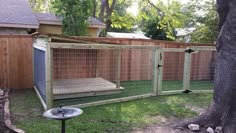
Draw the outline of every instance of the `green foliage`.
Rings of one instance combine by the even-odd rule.
[[[52,7],[51,2],[50,0],[29,0],[29,3],[32,9],[36,12],[51,12],[52,11]]]
[[[130,14],[126,12],[127,8],[132,4],[132,0],[118,0],[115,6],[111,16],[112,23],[111,25],[111,29],[108,31],[117,32],[132,32],[133,29],[132,28],[134,27],[135,21],[134,17]]]
[[[191,11],[196,13],[195,16],[196,29],[191,36],[192,42],[199,43],[214,43],[217,37],[217,27],[218,19],[215,4],[216,4],[214,0],[210,0],[203,3],[201,3],[198,1],[194,1],[190,3],[189,4]]]
[[[181,7],[183,6],[180,2],[173,0],[167,3],[167,4],[162,1],[160,1],[156,4],[151,3],[151,4],[146,1],[140,1],[139,4],[140,11],[138,16],[139,26],[143,32],[145,32],[147,36],[151,37],[152,39],[171,40],[175,40],[176,38],[176,34],[175,30],[176,28],[180,28],[185,26],[185,22],[189,19],[188,14],[184,14],[184,8]]]
[[[147,20],[143,26],[143,31],[144,31],[146,36],[152,38],[150,39],[163,40],[174,40],[175,36],[175,32],[172,26],[167,24],[164,24],[160,25],[160,21],[156,18],[151,19]]]
[[[135,20],[132,15],[127,13],[123,15],[120,15],[118,11],[116,10],[114,10],[111,17],[112,22],[111,26],[112,28],[108,31],[117,32],[132,32],[132,29],[134,25]]]
[[[91,14],[92,5],[92,1],[90,0],[54,0],[52,3],[55,10],[56,14],[62,17],[63,29],[63,34],[68,35],[76,35],[83,36],[87,34],[87,28],[88,24],[87,22],[88,18]]]

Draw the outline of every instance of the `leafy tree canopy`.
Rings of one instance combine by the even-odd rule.
[[[51,12],[52,8],[51,1],[49,0],[29,0],[30,5],[35,12]]]
[[[118,32],[132,32],[133,30],[133,28],[135,24],[135,20],[134,16],[133,16],[126,11],[129,6],[132,5],[133,0],[118,0],[114,8],[114,10],[111,17],[112,22],[111,27],[112,28],[107,31]]]
[[[91,14],[92,6],[92,1],[90,0],[54,0],[52,3],[53,7],[55,10],[56,14],[62,17],[63,29],[63,33],[67,35],[76,35],[83,36],[87,34],[87,28],[88,24],[87,22],[88,18]]]
[[[218,20],[215,3],[215,0],[211,0],[203,2],[201,1],[193,0],[188,4],[191,12],[195,13],[193,16],[195,21],[195,25],[196,29],[191,36],[191,41],[197,43],[214,43],[217,37],[217,26]]]
[[[175,40],[176,38],[176,33],[175,28],[180,28],[185,26],[187,21],[191,21],[189,19],[189,15],[185,13],[184,12],[184,8],[182,8],[183,6],[180,2],[173,0],[168,0],[168,2],[167,3],[163,1],[159,1],[155,4],[148,0],[143,0],[145,1],[139,1],[139,12],[138,17],[139,27],[140,27],[142,31],[146,33],[146,36],[153,38],[151,39],[171,40]]]

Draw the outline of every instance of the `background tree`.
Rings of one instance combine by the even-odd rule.
[[[29,0],[30,5],[32,9],[36,12],[51,12],[52,9],[51,0]]]
[[[111,16],[111,22],[112,20],[111,28],[107,30],[113,32],[132,32],[133,30],[133,28],[135,24],[135,19],[131,14],[127,13],[127,10],[130,5],[132,5],[133,0],[118,0],[116,4],[115,5],[113,12]]]
[[[170,25],[163,26],[161,29],[160,26],[161,28],[160,21],[157,17],[155,18],[148,19],[147,22],[146,20],[143,26],[142,31],[144,31],[146,36],[152,38],[150,39],[161,40],[174,40],[176,36],[176,33],[174,28]],[[168,35],[169,34],[171,35]]]
[[[185,22],[187,21],[189,17],[184,13],[184,9],[182,4],[180,2],[173,0],[168,0],[167,3],[163,1],[159,1],[155,4],[153,3],[149,0],[144,0],[146,1],[139,1],[139,13],[138,18],[139,26],[144,33],[146,33],[146,36],[153,38],[151,39],[171,40],[175,40],[176,38],[176,33],[175,28],[180,28],[185,26]]]
[[[87,22],[88,18],[92,13],[92,0],[65,0],[54,0],[52,3],[55,10],[56,14],[62,18],[63,30],[63,34],[70,35],[76,35],[83,36],[87,34],[87,28],[88,24]]]
[[[214,84],[214,88],[213,101],[210,107],[203,113],[197,118],[190,121],[184,122],[179,125],[186,126],[191,123],[198,124],[203,127],[210,127],[214,128],[218,126],[223,126],[223,133],[236,133],[236,101],[235,103],[236,95],[236,70],[235,72],[236,64],[236,14],[236,0],[217,0],[217,9],[219,18],[218,31],[219,35],[217,41],[217,56],[216,71]]]
[[[216,4],[215,0],[211,0],[203,2],[201,1],[194,0],[188,3],[188,7],[189,11],[193,13],[193,18],[196,30],[192,33],[191,37],[191,41],[197,43],[212,43],[212,44],[216,41],[217,35],[217,23],[218,19],[216,11]]]
[[[105,23],[106,24],[106,28],[105,29],[102,33],[101,36],[106,36],[106,34],[108,31],[121,32],[131,32],[134,25],[134,21],[135,21],[132,15],[127,13],[126,11],[128,7],[132,5],[132,1],[134,0],[100,0],[102,1],[97,1],[96,4],[94,2],[93,7],[93,11],[95,11],[97,12],[93,14],[94,17],[99,19],[100,21]],[[97,0],[93,0],[95,1]]]
[[[101,0],[100,9],[99,16],[99,20],[105,23],[106,25],[105,32],[103,33],[104,35],[104,37],[111,27],[112,22],[111,17],[113,11],[116,3],[118,1],[116,0]]]

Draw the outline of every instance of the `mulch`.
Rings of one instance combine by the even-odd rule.
[[[5,112],[4,111],[4,107],[6,99],[5,94],[6,90],[5,89],[3,95],[1,92],[0,99],[0,133],[11,133],[11,130],[8,129],[5,124],[4,118]],[[2,91],[1,89],[0,91]]]
[[[9,98],[9,89],[0,89],[0,133],[26,133],[23,130],[19,129],[18,129],[11,123],[10,116],[10,111],[9,106],[10,102],[8,98]]]

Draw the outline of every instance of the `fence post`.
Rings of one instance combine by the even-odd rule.
[[[120,80],[121,66],[121,50],[119,47],[117,50],[117,75],[116,84],[116,88],[120,88]]]
[[[160,50],[159,53],[159,57],[158,58],[159,62],[158,67],[158,94],[161,94],[162,93],[162,89],[163,75],[163,66],[164,54],[162,50]]]
[[[189,90],[190,88],[190,82],[191,68],[191,62],[192,52],[194,51],[190,51],[192,50],[187,48],[187,50],[185,52],[184,66],[183,81],[183,90]]]
[[[46,106],[47,106],[46,108],[47,110],[51,108],[52,108],[53,104],[52,94],[53,92],[52,82],[53,76],[52,72],[53,62],[52,64],[53,60],[53,50],[51,49],[50,40],[48,44],[47,42],[46,51]]]
[[[158,94],[158,66],[159,62],[160,50],[157,48],[156,47],[153,51],[153,61],[154,59],[153,66],[153,90],[154,96],[157,96]]]

